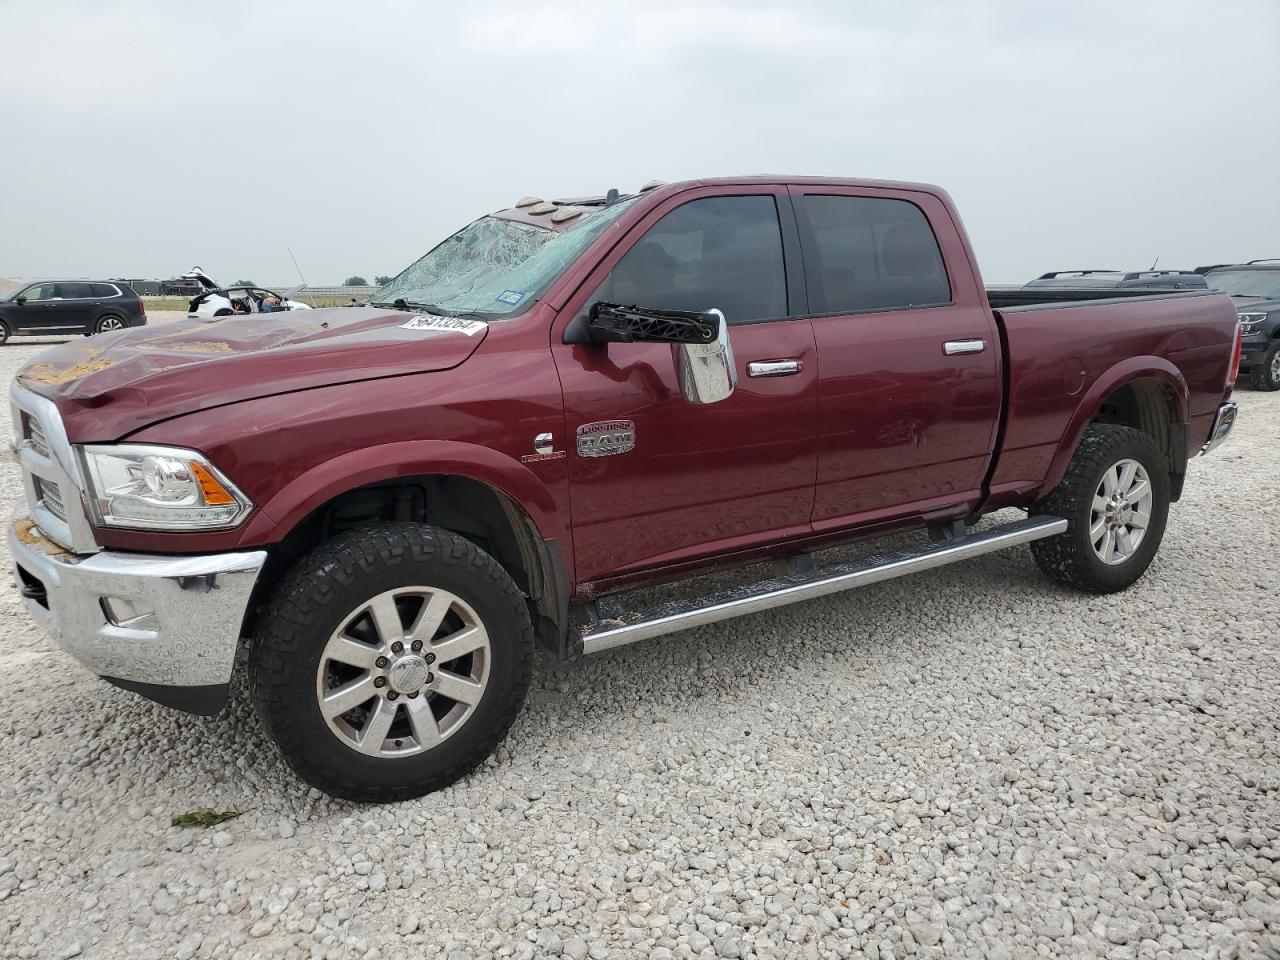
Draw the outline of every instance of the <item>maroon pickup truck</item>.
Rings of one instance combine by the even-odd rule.
[[[986,291],[955,210],[943,190],[903,183],[777,177],[696,181],[557,202],[529,198],[462,228],[400,274],[365,307],[198,320],[109,334],[55,348],[21,371],[11,391],[16,454],[23,468],[27,498],[8,535],[26,608],[69,653],[107,681],[183,710],[217,713],[240,662],[267,727],[296,773],[331,794],[370,801],[414,796],[448,784],[481,762],[503,738],[525,698],[535,646],[568,658],[1025,544],[1048,576],[1091,592],[1123,590],[1148,569],[1193,456],[1220,443],[1232,429],[1239,348],[1236,309],[1222,293]],[[642,585],[768,559],[765,577],[684,601],[644,606]],[[918,545],[886,555],[815,566],[816,548],[913,527],[927,533]],[[1021,507],[1026,517],[974,526],[984,513]]]

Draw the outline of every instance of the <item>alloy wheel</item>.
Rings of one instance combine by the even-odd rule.
[[[1146,469],[1136,460],[1122,459],[1105,471],[1092,500],[1089,536],[1096,554],[1103,562],[1113,565],[1123,563],[1135,553],[1142,542],[1150,525],[1153,502],[1153,489]]]
[[[350,748],[374,757],[399,758],[426,752],[457,731],[472,715],[483,696],[491,664],[489,634],[473,609],[454,593],[427,586],[409,586],[381,593],[350,613],[326,643],[318,665],[316,694],[320,711],[331,731]]]

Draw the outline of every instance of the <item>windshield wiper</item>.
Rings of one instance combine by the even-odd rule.
[[[407,300],[398,297],[393,303],[380,302],[374,302],[369,305],[381,307],[388,307],[399,310],[410,310],[423,311],[437,316],[471,318],[487,322],[488,317],[478,312],[449,310],[437,304]]]

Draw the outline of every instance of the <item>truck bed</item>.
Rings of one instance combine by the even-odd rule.
[[[1224,398],[1231,348],[1237,325],[1236,310],[1227,295],[1212,291],[1021,289],[992,291],[989,296],[1006,343],[1008,403],[1003,441],[991,483],[993,490],[1043,492],[1054,485],[1090,416],[1119,384],[1139,377],[1166,385],[1178,419],[1188,424],[1185,454],[1192,455],[1207,441],[1214,415]]]

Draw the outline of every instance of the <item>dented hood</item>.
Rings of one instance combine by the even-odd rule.
[[[57,402],[73,442],[112,440],[172,416],[270,395],[378,378],[450,369],[467,360],[487,334],[486,322],[415,314],[382,308],[334,308],[198,320],[138,328],[73,341],[46,352],[18,373],[21,385]]]

